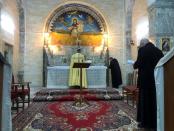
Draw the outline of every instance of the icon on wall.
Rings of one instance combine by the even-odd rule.
[[[60,15],[58,15],[52,20],[51,27],[49,35],[51,44],[58,45],[72,45],[70,46],[76,45],[77,41],[80,40],[82,40],[81,41],[80,45],[87,46],[99,46],[102,44],[103,38],[103,29],[95,17],[90,14],[80,10],[70,10],[72,11],[67,11]]]
[[[171,50],[170,49],[171,43],[170,38],[168,38],[164,37],[166,38],[161,38],[161,49],[163,52],[167,52]]]

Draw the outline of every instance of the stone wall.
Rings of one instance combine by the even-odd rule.
[[[155,43],[157,47],[161,48],[162,43],[161,42],[162,38],[169,38],[170,40],[170,47],[171,49],[174,45],[174,2],[170,0],[169,1],[165,1],[161,0],[156,2],[150,6],[148,12],[149,10],[149,18],[150,28],[149,33],[150,31],[150,37]],[[164,54],[166,53],[165,51]]]
[[[1,27],[0,32],[0,51],[1,51],[3,55],[4,53],[5,47],[5,43],[11,46],[12,46],[13,51],[12,51],[13,56],[12,61],[13,74],[16,76],[19,69],[18,58],[19,58],[19,54],[18,49],[19,51],[19,44],[18,46],[19,40],[19,19],[18,15],[19,17],[18,11],[17,4],[15,0],[2,0],[1,2],[0,0],[1,16],[3,15],[7,15],[11,18],[13,22],[15,27],[14,29],[14,33],[12,34],[11,34],[6,31]]]
[[[137,47],[139,44],[139,39],[137,39],[137,35],[142,35],[140,34],[143,33],[144,30],[142,28],[142,32],[138,32],[140,33],[138,34],[137,33],[137,29],[140,24],[144,22],[144,20],[147,20],[148,22],[148,13],[147,9],[148,9],[147,1],[145,0],[135,0],[135,3],[133,8],[132,21],[132,40],[134,41],[134,45],[131,46],[131,55],[133,60],[136,60],[137,56]]]
[[[24,79],[32,82],[32,86],[42,86],[42,80],[43,74],[42,76],[43,67],[42,69],[43,63],[43,45],[44,43],[43,34],[46,23],[49,17],[54,11],[56,9],[60,6],[64,4],[71,3],[77,3],[84,4],[93,8],[99,12],[102,15],[106,22],[109,33],[109,39],[108,37],[109,45],[110,56],[116,57],[120,63],[122,71],[123,77],[124,80],[125,76],[125,60],[126,62],[125,55],[124,56],[126,49],[125,51],[124,34],[124,24],[125,20],[124,15],[124,0],[108,0],[110,1],[102,0],[68,0],[49,0],[51,1],[45,0],[25,0],[25,16],[26,26],[25,24],[26,30],[26,37],[25,50],[24,71]]]
[[[135,2],[132,19],[132,38],[134,39],[135,45],[131,47],[132,57],[135,61],[137,54],[137,46],[139,42],[136,37],[137,37],[136,30],[137,26],[140,22],[144,20],[148,20],[149,24],[149,32],[148,36],[151,41],[160,49],[161,49],[162,41],[161,43],[162,38],[169,38],[170,40],[170,47],[171,49],[174,45],[174,18],[174,4],[173,0],[146,0],[148,1],[140,0],[135,0]],[[163,52],[164,54],[167,52]],[[138,5],[142,4],[141,5],[141,6]]]

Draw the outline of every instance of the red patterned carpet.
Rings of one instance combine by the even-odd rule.
[[[29,131],[33,130],[54,131],[98,131],[115,129],[119,129],[123,127],[129,126],[134,123],[133,119],[135,118],[135,109],[129,106],[125,103],[121,101],[117,100],[117,101],[113,100],[115,101],[89,101],[89,105],[84,108],[78,108],[73,106],[74,101],[68,101],[62,102],[64,101],[54,102],[35,102],[31,104],[29,108],[28,108],[24,111],[20,113],[14,118],[13,119],[13,130],[16,131],[20,131],[25,130]]]

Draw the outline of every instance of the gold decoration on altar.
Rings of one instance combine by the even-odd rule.
[[[65,32],[63,33],[52,32],[49,34],[50,38],[50,44],[53,45],[76,45],[77,38],[76,37],[72,37],[71,34]],[[78,38],[82,41],[81,42],[80,45],[85,46],[100,46],[102,43],[103,38],[103,34],[101,33],[81,33]]]

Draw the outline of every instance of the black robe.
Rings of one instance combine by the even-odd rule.
[[[110,62],[110,66],[109,67],[111,70],[112,83],[112,87],[117,88],[118,88],[119,85],[122,84],[122,79],[120,67],[118,62],[114,57]]]
[[[137,60],[134,65],[135,70],[136,69],[138,68],[138,78],[139,96],[139,100],[137,110],[137,121],[141,123],[141,125],[143,128],[147,128],[156,129],[157,121],[156,122],[157,116],[156,93],[155,82],[154,73],[154,69],[159,60],[163,57],[163,54],[161,50],[160,50],[151,43],[148,43],[148,44],[138,50],[138,55]]]

